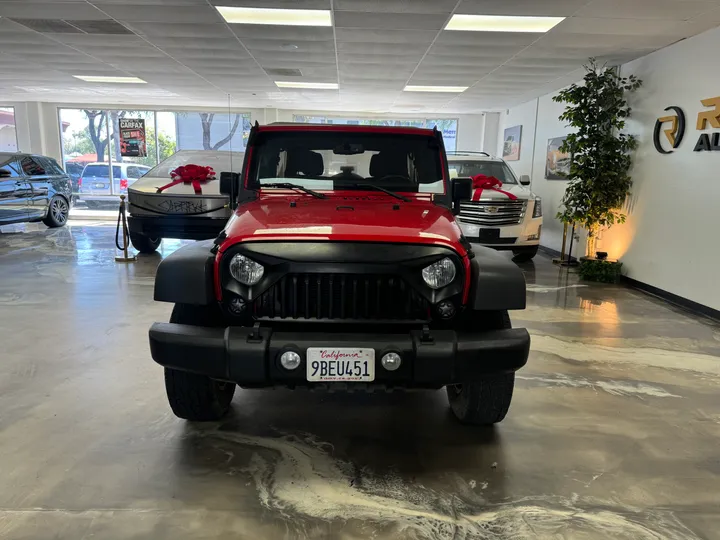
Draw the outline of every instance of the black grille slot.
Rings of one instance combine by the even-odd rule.
[[[308,320],[401,320],[424,321],[429,320],[430,315],[429,302],[398,277],[386,275],[318,274],[287,274],[254,301],[254,317],[263,319],[291,320],[295,319]]]

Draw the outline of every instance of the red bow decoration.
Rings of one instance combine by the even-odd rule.
[[[481,198],[483,190],[488,189],[504,194],[511,200],[515,200],[518,198],[511,193],[499,189],[503,185],[501,181],[495,177],[480,174],[473,177],[472,178],[474,193],[471,201],[479,201]]]
[[[156,189],[158,194],[166,189],[179,184],[192,184],[195,194],[202,194],[202,189],[201,184],[211,180],[215,179],[215,173],[212,168],[193,164],[188,164],[174,169],[170,174],[172,182]]]

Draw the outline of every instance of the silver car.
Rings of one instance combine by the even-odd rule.
[[[100,162],[87,164],[78,180],[79,194],[79,199],[85,202],[89,208],[98,208],[104,203],[117,203],[117,197],[121,194],[127,194],[128,187],[148,172],[151,167],[129,163],[118,163],[112,165],[112,190],[110,176],[110,167],[107,163]]]

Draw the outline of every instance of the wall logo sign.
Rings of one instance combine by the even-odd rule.
[[[678,106],[670,106],[664,111],[673,111],[675,115],[661,117],[656,121],[653,139],[656,150],[663,154],[670,154],[673,150],[678,148],[684,137],[686,126],[686,118],[684,112]],[[665,150],[661,143],[661,131],[663,131],[665,136],[671,145],[672,150]],[[669,129],[662,129],[666,124],[670,125]]]
[[[676,106],[672,106],[665,109],[675,114],[662,117],[656,121],[653,136],[654,146],[660,154],[669,154],[679,147],[684,137],[686,130],[686,119],[685,114],[681,108]],[[706,131],[710,129],[720,129],[720,96],[708,99],[701,100],[703,107],[712,109],[703,111],[698,114],[696,126],[697,131]],[[701,133],[694,148],[694,152],[713,151],[720,151],[720,131],[712,133]],[[667,149],[663,144],[661,134],[663,134],[669,143],[671,149]]]
[[[703,107],[712,107],[712,110],[702,112],[698,115],[697,126],[697,131],[703,131],[709,128],[720,129],[720,96],[710,99],[702,100]],[[711,135],[707,133],[702,133],[694,149],[695,152],[704,151],[720,151],[720,132],[716,132]]]

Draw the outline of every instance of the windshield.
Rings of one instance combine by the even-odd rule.
[[[82,174],[87,177],[96,177],[109,178],[109,165],[99,165],[87,165],[84,170]],[[113,166],[113,178],[121,178],[121,170],[119,166]]]
[[[473,177],[480,174],[491,177],[495,177],[504,184],[518,184],[517,179],[511,169],[504,162],[490,161],[469,160],[465,161],[451,161],[448,165],[451,177]]]
[[[260,133],[254,147],[257,157],[253,162],[249,185],[289,182],[314,190],[367,189],[368,183],[396,192],[417,193],[444,193],[443,173],[440,158],[440,149],[437,141],[430,136],[384,133],[348,132],[316,132],[308,131],[296,133],[278,132]]]
[[[145,176],[158,178],[170,178],[170,172],[177,168],[189,164],[212,167],[219,179],[220,172],[241,172],[244,158],[244,153],[238,152],[203,150],[180,150],[160,163],[148,172]]]

